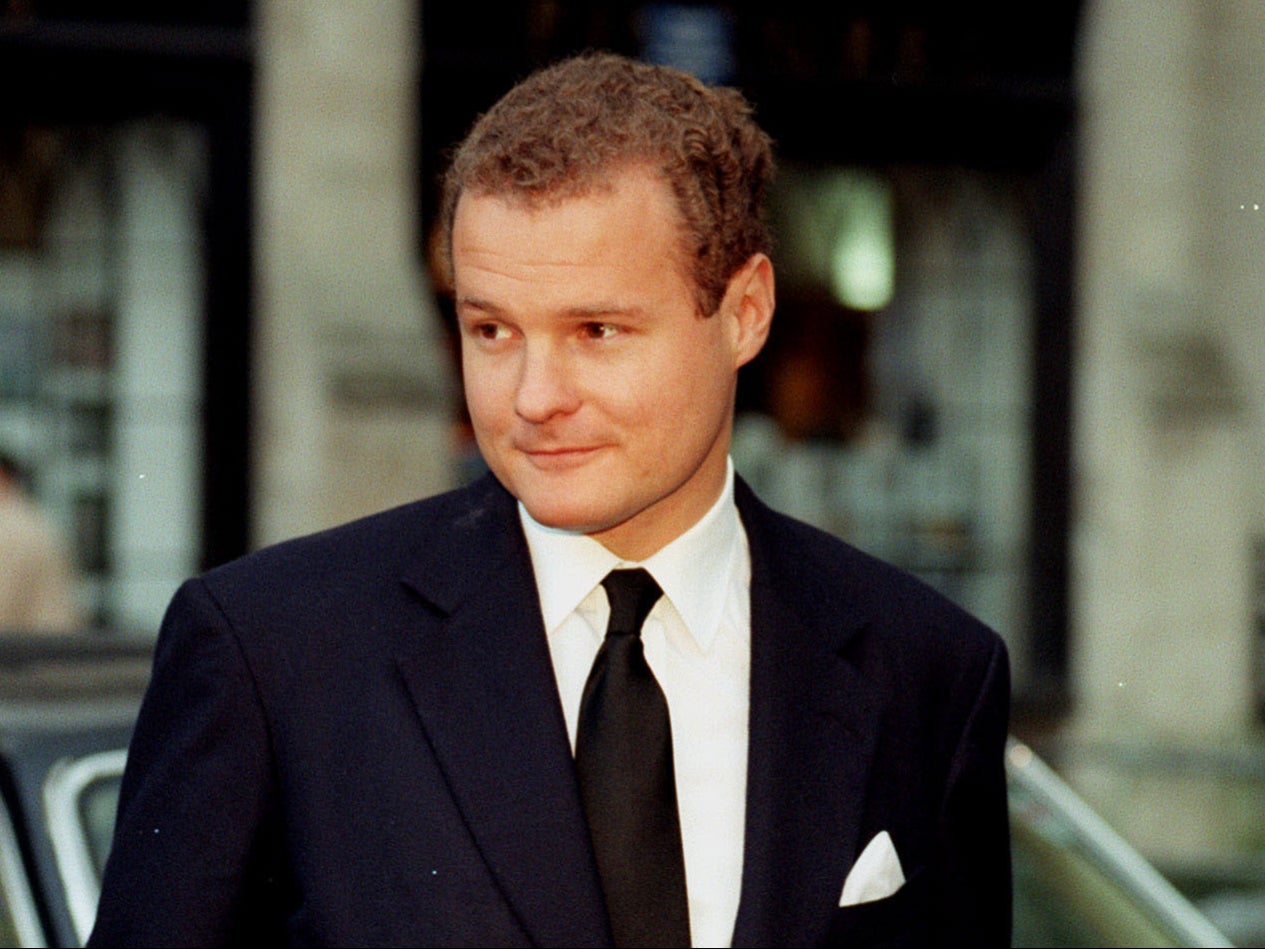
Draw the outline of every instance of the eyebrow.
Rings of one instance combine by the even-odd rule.
[[[490,313],[498,313],[502,312],[500,308],[491,302],[472,297],[459,296],[454,300],[455,306],[475,309]]]
[[[621,305],[613,303],[598,303],[591,305],[568,307],[559,314],[565,318],[577,320],[610,318],[637,319],[645,315],[645,308],[638,305]],[[455,301],[458,309],[469,309],[493,316],[501,316],[506,314],[506,310],[493,302],[475,297],[460,297]]]
[[[594,319],[614,317],[625,318],[638,318],[644,315],[645,311],[643,307],[633,305],[625,306],[610,304],[600,304],[592,306],[583,306],[569,308],[563,311],[563,315],[575,319]]]

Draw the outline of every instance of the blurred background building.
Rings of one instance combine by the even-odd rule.
[[[0,448],[26,465],[35,497],[74,546],[80,607],[98,629],[152,632],[181,578],[252,548],[453,486],[470,470],[441,274],[431,270],[435,174],[474,116],[531,67],[586,45],[613,48],[744,87],[778,144],[783,171],[773,202],[780,302],[774,339],[741,384],[737,467],[775,503],[919,573],[996,626],[1013,650],[1016,727],[1134,842],[1193,891],[1216,885],[1265,886],[1265,484],[1258,475],[1265,457],[1265,6],[1254,0],[1091,0],[1024,5],[845,2],[835,4],[393,0],[346,4],[327,0],[0,0]]]

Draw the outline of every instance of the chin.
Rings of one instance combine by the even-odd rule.
[[[553,529],[584,534],[591,534],[605,529],[618,521],[611,519],[610,512],[599,512],[589,508],[561,503],[541,502],[527,495],[516,495],[522,502],[533,519],[542,525]]]
[[[577,533],[590,533],[601,529],[600,524],[595,525],[592,519],[580,513],[558,508],[553,506],[539,506],[524,501],[525,507],[533,519],[543,526],[553,529]]]
[[[602,510],[601,498],[593,496],[593,486],[577,479],[555,478],[541,478],[529,472],[527,477],[517,478],[507,476],[501,479],[503,484],[524,506],[533,519],[545,526],[556,529],[584,533],[600,530],[610,512]]]

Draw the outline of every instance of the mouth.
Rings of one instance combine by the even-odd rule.
[[[519,449],[532,465],[542,470],[563,470],[584,464],[600,451],[600,446],[557,446],[544,448],[535,448],[527,447]]]

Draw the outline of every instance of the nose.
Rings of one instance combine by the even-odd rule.
[[[547,343],[529,344],[523,348],[519,378],[515,396],[515,410],[519,417],[531,423],[542,423],[574,411],[579,403],[576,382],[566,354],[558,347]]]

